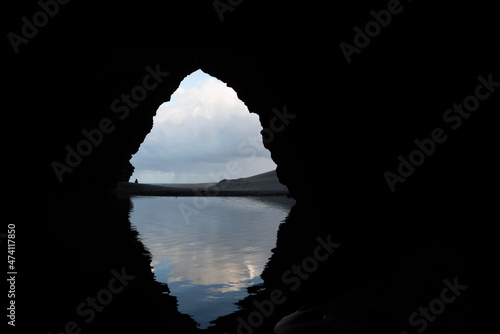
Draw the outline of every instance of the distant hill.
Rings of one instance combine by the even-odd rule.
[[[249,177],[236,179],[222,180],[217,183],[198,183],[186,184],[164,185],[137,184],[128,182],[120,182],[114,192],[119,195],[131,196],[133,195],[156,196],[267,196],[271,195],[275,196],[288,194],[288,190],[286,186],[280,183],[275,170]]]
[[[279,182],[277,175],[275,170],[256,175],[250,177],[226,180],[223,180],[217,183],[215,186],[209,187],[210,190],[215,190],[248,191],[271,191],[288,193],[287,187]]]

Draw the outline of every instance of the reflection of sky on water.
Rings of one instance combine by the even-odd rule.
[[[234,303],[246,296],[246,287],[260,283],[260,275],[275,245],[278,226],[285,218],[289,211],[289,206],[246,197],[213,197],[205,199],[189,197],[132,197],[133,209],[130,215],[130,220],[140,233],[140,237],[153,255],[152,264],[157,281],[168,283],[171,293],[179,299],[179,311],[189,314],[204,327],[208,326],[210,321],[236,310]],[[188,224],[180,211],[188,208],[194,213],[189,216]]]

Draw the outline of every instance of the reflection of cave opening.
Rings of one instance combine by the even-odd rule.
[[[139,233],[139,237],[152,254],[152,267],[157,281],[167,283],[172,295],[178,298],[180,312],[188,314],[204,328],[209,327],[209,322],[236,311],[235,303],[249,295],[246,288],[262,283],[261,274],[276,245],[276,236],[279,225],[286,217],[290,209],[291,203],[280,203],[280,198],[234,197],[140,197],[132,197],[133,209],[130,214],[130,221]],[[179,208],[192,208],[198,212],[191,214],[189,224],[185,220]],[[202,203],[206,204],[204,208],[199,210],[194,208]],[[284,196],[281,200],[292,201]]]
[[[152,254],[152,267],[157,281],[167,283],[172,295],[178,298],[180,312],[188,314],[204,328],[209,327],[209,322],[238,310],[235,303],[247,296],[247,287],[262,283],[260,276],[276,244],[276,236],[279,224],[285,219],[294,201],[284,196],[267,197],[229,196],[213,197],[174,196],[133,196],[130,220],[145,245]],[[176,188],[179,184],[208,183],[214,185],[223,179],[244,179],[235,181],[236,186],[244,185],[256,189],[265,188],[270,181],[277,182],[274,170],[276,166],[262,143],[261,127],[257,114],[250,114],[244,103],[238,99],[236,93],[222,82],[207,75],[201,71],[197,71],[184,79],[170,101],[160,106],[155,117],[152,129],[131,161],[135,168],[131,181],[138,179],[140,186],[148,183]]]

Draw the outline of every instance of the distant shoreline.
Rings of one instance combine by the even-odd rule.
[[[286,196],[289,194],[288,190],[247,190],[243,189],[239,190],[235,189],[220,189],[200,188],[196,187],[190,188],[189,185],[181,185],[184,187],[176,187],[152,185],[146,184],[121,182],[113,192],[119,195],[159,196]]]
[[[246,178],[227,180],[223,180],[217,183],[172,184],[168,185],[158,185],[138,183],[124,182],[118,183],[117,187],[113,192],[118,195],[131,196],[206,196],[210,197],[221,196],[285,196],[289,195],[289,191],[284,185],[279,182],[275,171],[264,173]]]

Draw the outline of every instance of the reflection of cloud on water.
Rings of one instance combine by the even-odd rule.
[[[214,294],[215,296],[220,296],[218,297],[223,298],[225,297],[220,295],[221,293],[234,292],[242,290],[248,286],[248,284],[245,280],[241,282],[235,283],[231,282],[222,286],[213,286],[209,287],[207,291]]]
[[[205,285],[210,286],[222,284],[223,287],[217,288],[219,292],[236,291],[244,288],[248,285],[248,281],[259,275],[268,259],[268,250],[259,250],[254,247],[252,253],[245,250],[249,248],[238,251],[229,248],[216,245],[208,245],[204,250],[200,250],[181,245],[175,247],[170,249],[172,255],[165,259],[173,265],[167,283],[188,280],[198,285]],[[186,257],[191,259],[191,261],[185,261]],[[189,257],[190,252],[196,253]]]
[[[216,296],[210,295],[212,296],[206,296],[205,299],[212,299],[214,300],[224,298],[224,296]]]
[[[190,216],[191,223],[186,225],[179,211],[179,205],[193,206],[193,198],[187,197],[174,198],[170,197],[142,198],[133,198],[134,208],[129,219],[137,229],[142,240],[152,254],[151,266],[158,281],[167,283],[172,294],[178,298],[181,311],[193,315],[198,322],[207,324],[211,320],[234,311],[234,303],[247,295],[246,288],[261,281],[260,276],[275,244],[278,227],[288,212],[282,205],[248,198],[210,198],[208,205],[197,214]]]
[[[275,247],[276,229],[288,211],[273,203],[247,198],[210,198],[209,204],[197,215],[191,216],[191,225],[184,224],[178,209],[181,204],[193,206],[193,198],[160,198],[134,198],[134,212],[130,214],[132,223],[138,227],[141,237],[153,255],[152,265],[159,280],[169,283],[187,280],[194,284],[210,286],[222,284],[219,292],[232,291],[246,287],[248,281],[260,275],[270,255],[270,250]],[[159,268],[165,266],[169,268],[162,268],[161,273]]]
[[[270,249],[261,249],[255,246],[249,246],[239,249],[233,246],[215,244],[207,245],[203,250],[200,244],[196,247],[192,244],[178,244],[171,246],[155,243],[149,246],[153,256],[151,264],[158,280],[165,281],[169,284],[174,282],[189,281],[197,285],[204,285],[208,286],[221,285],[220,287],[215,288],[218,292],[237,291],[248,286],[248,281],[260,275],[270,255]]]

